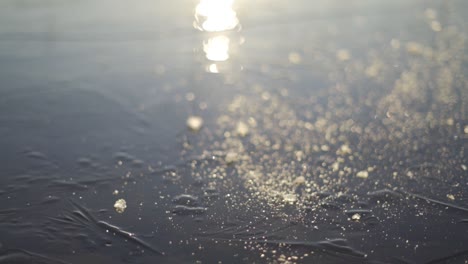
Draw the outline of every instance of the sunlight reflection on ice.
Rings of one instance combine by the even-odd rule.
[[[231,69],[231,67],[225,63],[230,59],[231,48],[241,44],[241,40],[238,43],[236,35],[232,40],[231,38],[233,34],[221,33],[235,29],[240,30],[240,25],[235,11],[233,8],[234,0],[200,0],[195,9],[195,16],[194,27],[200,31],[211,32],[203,42],[203,49],[204,55],[208,63],[205,67],[206,71],[212,73],[219,73],[223,69]]]
[[[229,59],[229,45],[230,39],[225,36],[217,36],[209,39],[208,40],[208,41],[203,44],[203,49],[206,54],[206,58],[211,61],[225,61]]]
[[[234,29],[239,23],[236,12],[234,11],[232,7],[234,0],[201,0],[197,6],[195,12],[196,21],[195,22],[195,27],[201,30],[211,32],[215,32],[229,30]]]

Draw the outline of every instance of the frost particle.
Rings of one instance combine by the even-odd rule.
[[[297,201],[297,197],[296,194],[284,194],[283,197],[284,202],[293,203]]]
[[[356,175],[357,177],[362,178],[368,178],[368,173],[369,175],[368,171],[362,170],[364,171],[359,171]]]
[[[409,171],[408,171],[406,175],[410,178],[412,179],[414,176],[413,172]]]
[[[127,207],[126,202],[124,199],[120,199],[115,202],[114,207],[116,211],[116,212],[120,213],[123,213]]]
[[[187,120],[187,125],[192,131],[196,131],[200,130],[203,124],[203,119],[201,117],[197,116],[190,116]]]
[[[425,16],[429,19],[436,19],[437,17],[437,12],[433,9],[430,8],[426,9],[424,13],[425,13]]]
[[[300,185],[305,184],[305,178],[304,176],[300,176],[298,177],[293,181],[294,185]]]
[[[440,32],[442,29],[442,27],[439,21],[432,21],[431,24],[431,29],[436,32]]]
[[[361,219],[361,215],[357,213],[356,213],[352,215],[351,219],[355,221],[357,221]]]
[[[390,43],[392,47],[392,48],[397,49],[401,48],[400,47],[400,41],[396,39],[392,39]]]
[[[302,60],[302,59],[299,53],[295,52],[291,52],[293,53],[290,53],[288,57],[289,61],[290,62],[294,64],[300,64]]]
[[[341,61],[346,61],[350,59],[351,57],[351,55],[349,51],[345,49],[341,49],[336,52],[336,57]]]
[[[451,194],[447,194],[447,198],[453,201],[454,199],[455,201],[455,196]]]
[[[449,126],[453,126],[454,125],[454,121],[453,118],[450,118],[446,120],[446,124]]]
[[[334,172],[339,171],[339,165],[340,167],[339,162],[334,162],[332,165],[332,169]]]
[[[326,152],[330,150],[330,147],[326,145],[323,145],[319,148],[323,151]]]
[[[238,159],[238,154],[234,152],[228,152],[225,157],[225,161],[227,164],[231,164],[237,161]]]
[[[345,155],[346,154],[351,154],[352,152],[351,148],[347,145],[342,145],[339,150],[338,152],[337,150],[337,154]]]
[[[243,122],[239,122],[237,125],[236,130],[237,134],[241,136],[242,137],[246,136],[249,132],[249,128],[248,125]]]

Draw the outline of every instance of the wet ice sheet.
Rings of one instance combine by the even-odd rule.
[[[463,16],[466,5],[464,1],[386,3],[319,1],[313,9],[302,1],[235,3],[241,28],[221,34],[230,41],[208,42],[214,36],[193,28],[193,2],[181,9],[169,4],[164,11],[159,3],[130,7],[103,1],[69,5],[4,2],[0,36],[1,76],[0,117],[1,151],[0,263],[88,263],[225,262],[416,263],[464,263],[467,257],[467,164],[465,151],[467,139],[466,49]],[[196,133],[186,128],[189,116],[202,117],[203,127]],[[114,211],[113,203],[122,197],[129,206],[122,215]],[[230,52],[223,62],[209,60],[213,51]],[[71,10],[92,10],[83,17],[70,16]],[[11,10],[24,13],[23,17],[9,15]],[[218,49],[206,43],[222,44]]]

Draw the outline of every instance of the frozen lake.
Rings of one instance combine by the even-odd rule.
[[[225,0],[125,1],[56,1],[2,0],[0,6],[0,263],[375,263],[468,263],[468,105],[467,0],[370,1],[366,0],[268,1]]]

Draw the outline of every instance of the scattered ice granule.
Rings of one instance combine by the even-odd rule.
[[[363,178],[365,179],[366,177],[367,179],[369,174],[368,171],[364,170],[363,171],[359,171],[356,175],[356,177]]]
[[[187,126],[193,131],[199,131],[201,128],[203,124],[203,119],[201,117],[197,116],[190,116],[187,120]]]
[[[454,199],[455,201],[455,196],[452,194],[447,194],[447,198],[453,201]]]
[[[114,190],[113,193],[113,195],[118,195],[119,193],[119,191],[118,190]]]
[[[379,72],[379,65],[372,65],[370,66],[365,69],[365,72],[366,76],[370,77],[374,77],[378,76]]]
[[[284,202],[293,203],[297,201],[297,198],[296,194],[284,194],[283,196],[283,200]]]
[[[119,199],[115,202],[114,207],[117,213],[123,213],[127,207],[126,202],[124,199]]]
[[[331,167],[334,172],[338,171],[340,166],[339,163],[340,162],[334,162]]]
[[[237,161],[238,159],[238,154],[234,152],[228,152],[225,157],[225,161],[227,164],[231,164]]]
[[[305,184],[305,178],[304,176],[300,176],[296,178],[293,182],[293,184],[298,186],[304,184]]]
[[[185,99],[190,102],[194,100],[195,98],[195,97],[194,93],[190,93],[192,92],[188,93],[185,95]]]
[[[241,121],[237,124],[236,130],[237,134],[241,136],[242,137],[246,136],[249,132],[249,128],[248,125]]]
[[[449,118],[446,120],[446,124],[449,126],[453,126],[455,122],[453,118]]]
[[[437,18],[437,13],[434,9],[428,8],[427,8],[424,13],[427,18],[432,20]]]
[[[414,173],[410,171],[408,171],[406,175],[410,178],[412,179],[414,177]]]
[[[296,151],[295,154],[297,160],[300,161],[304,158],[304,152],[299,150],[300,151]]]
[[[294,64],[300,64],[302,60],[301,55],[299,53],[295,52],[291,52],[288,57],[289,61],[290,62]]]
[[[400,47],[400,41],[396,39],[392,39],[390,43],[392,47],[392,48],[397,49],[401,48]]]
[[[351,218],[351,219],[355,221],[359,221],[361,219],[361,215],[358,213],[356,213],[352,215]]]
[[[351,57],[351,55],[349,51],[345,49],[341,49],[336,52],[336,57],[341,61],[346,61],[350,59]]]
[[[442,29],[442,27],[439,21],[438,21],[435,20],[431,22],[431,29],[436,32],[440,32]]]
[[[330,150],[330,147],[326,145],[323,145],[319,148],[323,151],[326,152]]]
[[[464,127],[464,133],[467,134],[468,134],[468,125]]]
[[[340,153],[338,154],[351,154],[352,152],[351,148],[347,145],[342,145],[339,150]]]
[[[415,55],[419,55],[423,54],[424,48],[424,46],[419,43],[415,42],[408,42],[406,45],[406,49],[408,53]]]

